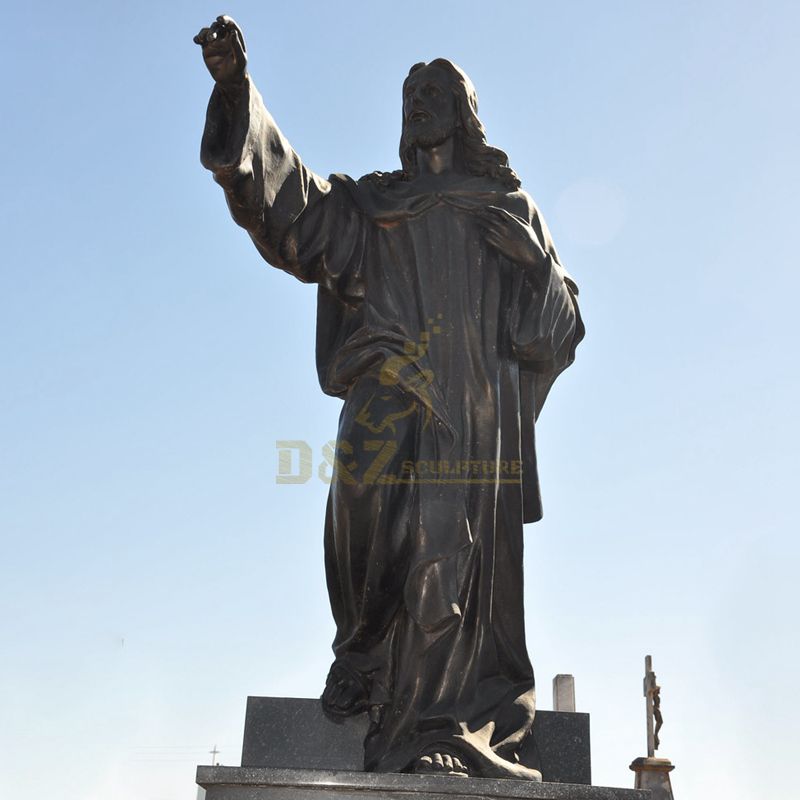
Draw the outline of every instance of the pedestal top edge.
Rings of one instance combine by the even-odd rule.
[[[354,791],[417,792],[424,794],[452,795],[463,797],[504,798],[525,798],[531,800],[648,800],[650,793],[642,790],[591,786],[579,784],[543,783],[505,779],[448,777],[390,773],[353,772],[335,770],[289,769],[219,766],[197,766],[196,782],[206,789],[218,785],[324,788],[348,789]]]

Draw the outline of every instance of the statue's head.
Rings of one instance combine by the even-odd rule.
[[[483,125],[478,116],[477,94],[469,77],[456,65],[445,59],[436,59],[428,63],[421,62],[412,66],[403,86],[403,125],[400,149],[400,156],[404,174],[408,177],[415,175],[417,170],[416,156],[418,147],[423,149],[441,144],[452,136],[456,138],[464,164],[471,174],[495,178],[512,190],[520,187],[520,181],[508,164],[508,157],[503,151],[488,145]]]

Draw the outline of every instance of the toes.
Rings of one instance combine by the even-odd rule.
[[[468,776],[468,769],[466,763],[457,756],[445,751],[431,753],[421,756],[417,760],[414,770],[415,772],[425,774],[441,774],[457,776]]]

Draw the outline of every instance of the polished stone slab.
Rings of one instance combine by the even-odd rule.
[[[372,773],[343,771],[198,766],[196,782],[206,790],[206,800],[412,800],[509,800],[650,800],[650,792],[640,790],[508,780]]]
[[[303,698],[248,697],[241,766],[257,767],[359,771],[363,770],[363,742],[367,732],[367,718],[364,714],[337,723],[325,716],[318,700]],[[591,784],[589,714],[579,713],[537,711],[533,729],[520,754],[522,764],[541,771],[544,781],[577,784]]]

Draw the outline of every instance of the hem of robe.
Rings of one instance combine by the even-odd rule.
[[[470,777],[541,781],[541,772],[504,757],[497,752],[502,749],[510,750],[510,754],[517,758],[516,754],[531,731],[535,712],[535,687],[531,687],[516,695],[518,689],[511,693],[514,705],[524,700],[530,704],[530,717],[514,735],[493,746],[490,739],[495,725],[491,721],[478,730],[470,731],[466,723],[459,723],[460,733],[446,733],[441,730],[422,731],[417,736],[401,745],[391,747],[377,758],[371,758],[365,754],[365,771],[383,773],[404,773],[413,772],[417,760],[425,754],[440,752],[458,756],[467,766]],[[368,735],[366,744],[367,754],[370,748]],[[499,709],[507,704],[501,703]]]

